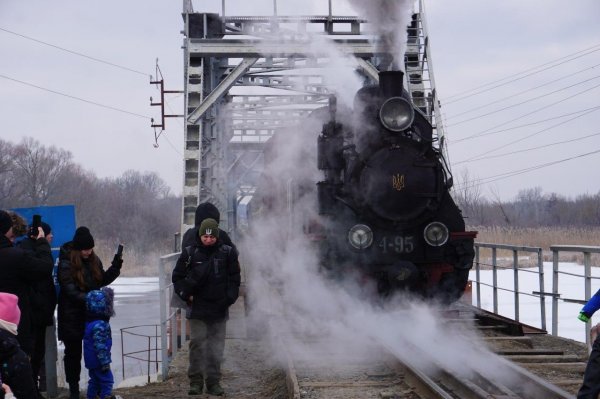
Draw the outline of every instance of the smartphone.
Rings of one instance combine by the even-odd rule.
[[[42,219],[41,215],[35,214],[34,214],[32,218],[32,227],[36,229],[41,226],[41,223]]]
[[[123,244],[119,244],[117,248],[117,250],[116,254],[120,257],[122,257],[123,249]]]
[[[37,214],[34,214],[32,218],[32,222],[28,232],[28,236],[33,236],[37,237],[39,233],[37,228],[41,227],[41,223],[42,219],[41,215]]]

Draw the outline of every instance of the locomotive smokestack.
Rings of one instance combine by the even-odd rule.
[[[384,71],[379,73],[379,84],[380,90],[384,98],[395,97],[399,97],[402,95],[403,87],[403,79],[404,73],[401,71]]]

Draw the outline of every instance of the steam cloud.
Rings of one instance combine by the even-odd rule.
[[[370,22],[374,35],[382,39],[381,50],[392,49],[393,58],[393,70],[404,70],[404,55],[406,50],[407,34],[406,28],[410,24],[415,4],[415,0],[372,0],[368,1],[360,0],[348,0],[351,6],[357,10],[359,16],[363,16]]]
[[[439,364],[466,375],[473,372],[497,376],[502,367],[487,356],[482,356],[482,343],[473,331],[444,324],[440,310],[433,305],[409,298],[395,298],[384,304],[368,300],[372,287],[359,284],[353,274],[341,276],[335,281],[326,279],[319,270],[316,245],[305,233],[304,229],[311,219],[317,219],[316,182],[323,179],[316,165],[316,145],[322,121],[309,120],[296,129],[287,129],[271,142],[273,148],[264,156],[268,161],[262,183],[250,204],[252,211],[249,230],[240,244],[242,260],[245,266],[252,322],[261,327],[263,336],[269,337],[268,327],[284,326],[285,331],[292,330],[308,338],[329,338],[296,343],[298,347],[289,349],[317,359],[325,352],[330,357],[335,348],[340,357],[326,360],[344,364],[344,355],[350,350],[355,355],[363,348],[365,359],[369,357],[367,347],[372,343],[383,344],[401,358],[412,364],[421,361],[409,346],[434,354]],[[401,66],[406,45],[406,27],[410,22],[414,4],[413,0],[383,0],[371,1],[349,0],[358,13],[370,21],[377,34],[384,38],[384,45],[394,49],[396,66]],[[330,54],[329,67],[325,69],[325,78],[342,103],[351,106],[354,92],[362,85],[352,67],[353,61],[344,57],[326,40],[308,37],[320,54],[325,47]],[[432,368],[432,364],[416,364],[423,369]],[[327,341],[326,352],[317,343]],[[287,200],[291,194],[294,198],[293,203]],[[335,341],[337,348],[330,347]]]

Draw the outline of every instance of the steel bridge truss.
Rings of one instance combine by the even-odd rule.
[[[262,168],[262,152],[264,144],[278,129],[300,123],[314,109],[326,105],[332,92],[319,70],[327,66],[331,55],[327,51],[315,49],[311,42],[314,37],[333,42],[339,52],[356,60],[356,69],[364,78],[365,84],[376,83],[378,79],[378,67],[384,69],[391,56],[382,39],[368,34],[365,30],[366,20],[356,17],[328,15],[324,16],[224,16],[219,14],[194,12],[191,0],[183,0],[185,99],[184,177],[182,231],[193,226],[196,205],[205,201],[213,202],[222,211],[221,222],[235,237],[237,208],[240,200],[253,194]],[[422,0],[408,28],[408,42],[404,61],[406,86],[414,101],[433,124],[439,150],[445,151],[443,132],[433,76]]]

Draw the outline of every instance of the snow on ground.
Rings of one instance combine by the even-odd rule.
[[[139,296],[147,293],[154,292],[158,293],[158,277],[118,277],[110,286],[115,292],[115,300],[117,304],[120,299]]]
[[[584,266],[572,263],[559,263],[558,292],[562,300],[558,301],[558,335],[585,343],[585,324],[576,318],[583,305],[580,303],[571,303],[563,300],[574,300],[585,301],[585,287]],[[519,321],[537,327],[541,327],[540,299],[530,295],[535,291],[540,291],[539,280],[539,275],[536,268],[521,268],[518,272],[520,299]],[[515,318],[515,302],[514,293],[498,289],[498,313],[509,318]],[[498,288],[514,290],[514,273],[512,269],[498,269],[497,276]],[[493,311],[493,291],[491,287],[481,285],[481,307],[486,310]],[[544,291],[551,293],[553,280],[552,262],[544,262]],[[546,328],[551,334],[552,324],[552,297],[547,297],[545,302]],[[593,295],[600,287],[600,268],[592,268],[591,294]],[[491,284],[493,280],[492,270],[480,270],[481,283]],[[473,304],[476,305],[476,272],[474,268],[470,273],[470,278],[473,282]],[[600,321],[600,311],[592,319],[592,325]]]

